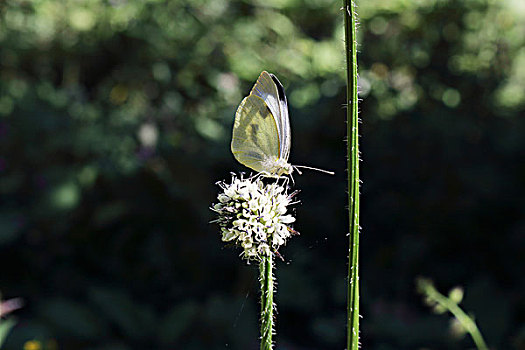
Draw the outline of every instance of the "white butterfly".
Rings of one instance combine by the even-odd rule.
[[[288,161],[291,145],[291,132],[286,95],[283,87],[275,75],[263,71],[248,96],[243,99],[236,112],[233,130],[231,149],[234,156],[240,163],[258,172],[273,176],[290,175],[295,168],[299,173],[298,167],[311,169],[333,174],[333,173],[319,169],[303,166],[292,166]]]

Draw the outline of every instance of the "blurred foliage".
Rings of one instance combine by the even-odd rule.
[[[0,348],[1,348],[7,337],[9,333],[16,323],[17,322],[12,319],[5,319],[7,320],[2,319],[1,321],[0,319]]]
[[[296,178],[303,205],[297,209],[299,237],[282,252],[289,263],[278,266],[278,306],[277,343],[284,349],[337,349],[344,348],[346,236],[345,190],[344,55],[340,2],[325,0],[184,1],[180,0],[5,0],[0,3],[0,260],[3,267],[0,285],[6,296],[22,296],[27,303],[6,343],[6,349],[21,349],[27,343],[62,349],[248,349],[257,348],[256,270],[240,264],[235,251],[221,250],[218,228],[207,224],[211,217],[208,207],[218,190],[212,185],[233,170],[243,170],[228,151],[234,110],[263,68],[277,74],[285,86],[290,103],[293,128],[292,162],[336,170],[337,177],[308,173]],[[467,346],[446,334],[447,324],[435,319],[419,302],[412,283],[416,275],[429,275],[445,290],[460,283],[469,291],[463,305],[477,314],[477,322],[488,343],[497,348],[524,348],[523,266],[525,175],[523,152],[525,148],[525,8],[521,0],[359,1],[362,141],[362,219],[363,347],[369,349],[457,349]]]
[[[23,306],[23,301],[19,298],[15,298],[8,300],[4,301],[0,301],[0,349],[3,345],[12,328],[16,325],[16,320],[11,317],[6,316]]]
[[[449,312],[454,316],[451,320],[450,332],[457,338],[462,338],[466,333],[470,334],[475,345],[478,350],[489,350],[475,322],[473,314],[469,315],[459,306],[465,293],[461,287],[455,287],[449,291],[448,296],[442,294],[436,290],[431,280],[419,276],[416,280],[416,288],[424,297],[424,302],[433,309],[434,312],[438,314]]]

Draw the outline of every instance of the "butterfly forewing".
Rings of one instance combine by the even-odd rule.
[[[276,124],[278,133],[278,137],[280,145],[279,156],[281,159],[288,160],[290,149],[290,126],[286,98],[282,85],[274,75],[264,71],[260,75],[250,94],[253,94],[263,99],[271,112]]]
[[[288,161],[291,145],[291,130],[288,110],[287,99],[284,90],[283,86],[278,79],[274,74],[270,74],[270,76],[274,82],[276,86],[278,93],[280,112],[280,128],[279,132],[280,136],[280,143],[281,147],[280,152],[280,157],[286,161]]]
[[[240,163],[256,171],[261,172],[268,171],[264,165],[266,160],[271,159],[274,161],[279,158],[280,148],[277,125],[269,105],[260,96],[251,94],[242,101],[237,110],[234,122],[231,149],[234,156]]]

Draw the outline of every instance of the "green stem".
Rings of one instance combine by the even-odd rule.
[[[272,350],[272,339],[274,328],[274,324],[273,313],[274,309],[273,298],[274,287],[273,264],[273,256],[264,256],[259,265],[260,273],[261,295],[261,337],[260,350]]]
[[[359,346],[359,267],[358,263],[359,253],[359,161],[358,134],[358,97],[356,31],[356,24],[355,5],[353,1],[349,0],[344,0],[344,8],[345,38],[347,62],[347,142],[348,176],[349,230],[349,253],[348,276],[347,313],[347,350],[358,350]]]
[[[484,340],[474,320],[470,317],[460,308],[456,302],[438,292],[429,280],[421,278],[417,280],[418,289],[428,298],[453,314],[453,315],[467,332],[470,334],[474,341],[478,350],[487,350],[489,349]]]

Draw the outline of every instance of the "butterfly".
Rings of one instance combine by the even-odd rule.
[[[291,132],[287,100],[283,86],[274,74],[263,71],[258,78],[249,95],[243,99],[236,111],[232,137],[231,148],[234,157],[242,164],[258,172],[274,177],[278,177],[291,174],[295,168],[300,174],[299,167],[317,170],[332,174],[334,173],[323,170],[304,166],[292,166],[288,161],[291,145]]]

